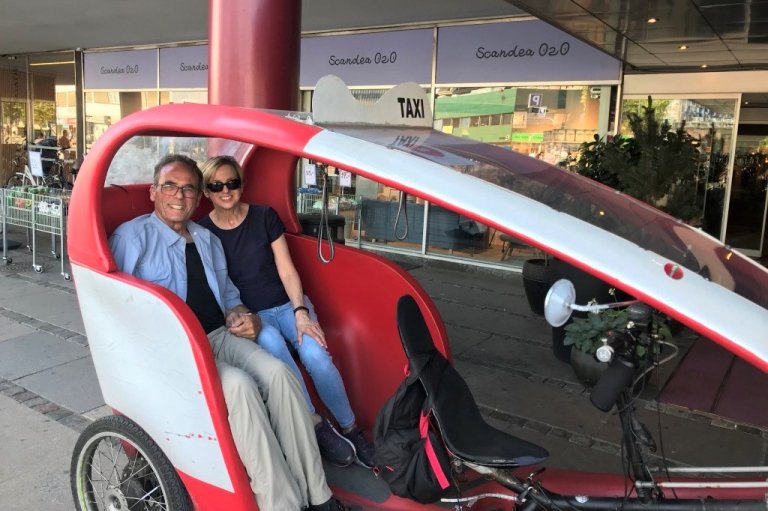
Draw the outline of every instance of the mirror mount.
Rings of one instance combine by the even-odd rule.
[[[623,307],[638,303],[638,300],[633,300],[604,304],[593,304],[581,305],[575,304],[576,296],[575,288],[569,280],[565,279],[560,279],[551,286],[545,298],[544,307],[544,312],[545,318],[550,325],[554,327],[559,327],[565,324],[571,316],[574,310],[579,311],[595,313],[605,309]]]

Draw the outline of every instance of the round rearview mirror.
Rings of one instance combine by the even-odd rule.
[[[572,306],[576,298],[576,294],[574,286],[568,279],[560,279],[551,286],[545,298],[544,305],[544,314],[545,318],[550,325],[554,327],[559,327],[566,323],[572,314]]]

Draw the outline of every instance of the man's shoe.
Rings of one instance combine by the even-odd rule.
[[[307,509],[307,511],[347,511],[351,509],[332,496],[329,500],[322,504],[316,505],[310,505]]]
[[[365,436],[362,429],[357,428],[351,432],[344,435],[352,444],[355,450],[355,461],[359,464],[367,468],[373,468],[374,464],[374,457],[375,451],[374,447]]]
[[[329,420],[321,417],[321,421],[315,427],[318,444],[321,454],[326,460],[335,465],[342,467],[350,466],[355,460],[355,451],[354,447],[345,437],[338,433]]]

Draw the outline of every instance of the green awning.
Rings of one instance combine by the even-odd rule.
[[[472,116],[501,114],[514,112],[516,99],[516,89],[503,89],[505,90],[453,96],[438,96],[436,99],[434,116],[436,119],[474,117]]]

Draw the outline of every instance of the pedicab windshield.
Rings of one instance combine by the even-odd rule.
[[[544,204],[561,213],[565,213],[603,229],[670,260],[768,309],[768,272],[742,255],[734,252],[710,236],[642,202],[580,175],[558,168],[540,160],[493,145],[448,135],[435,130],[422,128],[410,129],[397,128],[363,127],[352,125],[323,125],[324,128],[407,152],[499,186]]]

